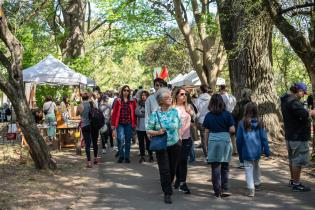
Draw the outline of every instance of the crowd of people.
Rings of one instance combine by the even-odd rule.
[[[261,189],[261,172],[259,164],[262,154],[268,159],[270,155],[267,132],[257,105],[252,98],[252,92],[249,88],[242,90],[239,100],[229,93],[225,85],[220,86],[218,92],[213,91],[206,85],[200,85],[199,97],[192,97],[190,92],[183,87],[170,88],[164,80],[158,78],[153,81],[155,92],[151,94],[141,87],[135,92],[127,85],[122,86],[117,95],[110,91],[102,92],[97,88],[91,93],[83,93],[76,113],[81,116],[81,126],[85,147],[88,168],[99,163],[98,143],[99,135],[101,140],[102,153],[106,154],[109,148],[117,152],[115,156],[119,164],[131,162],[130,155],[131,146],[137,135],[139,150],[139,163],[147,162],[154,162],[154,152],[159,171],[161,187],[164,194],[164,203],[172,203],[171,195],[175,189],[186,194],[191,194],[187,180],[188,169],[187,164],[195,160],[194,142],[200,138],[202,153],[204,162],[211,165],[213,191],[216,198],[230,196],[229,185],[229,164],[233,155],[238,156],[240,168],[244,169],[248,191],[247,196],[254,197],[256,191]],[[310,117],[315,115],[315,111],[307,111],[301,101],[307,91],[306,85],[302,83],[295,83],[288,92],[281,99],[281,108],[284,120],[285,134],[288,152],[291,177],[289,184],[293,192],[310,191],[309,187],[301,184],[300,177],[302,167],[308,163],[309,157],[308,141],[310,137]],[[53,113],[56,106],[48,96],[43,108],[48,124],[55,121]],[[150,147],[151,138],[166,135],[166,148],[153,151]],[[96,128],[91,120],[91,109],[98,109],[103,115],[104,122],[102,128]],[[49,136],[55,136],[53,129],[48,131]],[[89,150],[93,145],[93,162]],[[67,105],[67,98],[64,98],[62,107]]]

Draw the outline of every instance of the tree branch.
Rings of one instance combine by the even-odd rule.
[[[18,83],[22,81],[22,75],[21,71],[22,67],[22,47],[18,40],[17,39],[11,32],[8,27],[7,20],[5,16],[3,11],[2,4],[0,4],[0,10],[2,15],[0,21],[0,38],[4,43],[10,52],[12,61],[12,64],[9,69],[7,69],[9,74],[11,78],[10,82],[14,83]],[[5,58],[4,60],[5,62],[4,65],[8,65],[8,64]]]
[[[88,26],[87,31],[89,32],[90,31],[91,21],[91,8],[90,1],[87,2],[88,6],[88,24],[87,28]]]
[[[296,5],[285,9],[281,9],[281,6],[279,12],[278,11],[278,15],[282,15],[283,14],[291,11],[294,10],[303,8],[315,6],[315,3],[308,3],[307,1],[307,3],[299,5]]]
[[[3,65],[7,70],[7,71],[11,71],[11,64],[9,60],[4,54],[1,50],[0,52],[0,60]]]
[[[307,58],[307,54],[312,51],[311,48],[310,43],[307,41],[302,32],[300,32],[293,27],[279,12],[280,10],[281,12],[281,7],[277,0],[264,0],[264,2],[272,19],[274,23],[284,36],[286,37],[290,44],[293,49],[301,59],[305,62]]]
[[[88,33],[89,35],[96,31],[98,29],[106,23],[109,21],[106,19],[104,20],[95,26],[93,29],[89,30],[88,29]]]
[[[28,16],[24,22],[27,22],[31,20],[34,16],[38,14],[38,12],[44,8],[49,1],[50,0],[46,0],[42,2],[39,6],[40,7],[38,7],[29,15]]]

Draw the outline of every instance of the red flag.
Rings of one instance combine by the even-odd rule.
[[[163,65],[162,70],[160,74],[160,78],[163,79],[167,78],[168,76],[168,70],[166,66],[164,66]]]

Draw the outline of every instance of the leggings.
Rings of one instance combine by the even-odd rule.
[[[95,133],[92,139],[92,130],[90,125],[83,127],[82,128],[82,132],[85,143],[85,149],[88,162],[89,161],[91,161],[90,152],[91,143],[93,140],[93,145],[94,157],[96,158],[98,153],[97,138],[95,138]]]

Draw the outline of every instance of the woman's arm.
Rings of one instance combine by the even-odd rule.
[[[235,126],[234,125],[230,127],[229,130],[230,133],[233,134],[235,133]]]
[[[157,131],[153,130],[147,130],[147,134],[150,136],[156,136],[164,134],[166,130],[165,129],[161,129]]]

